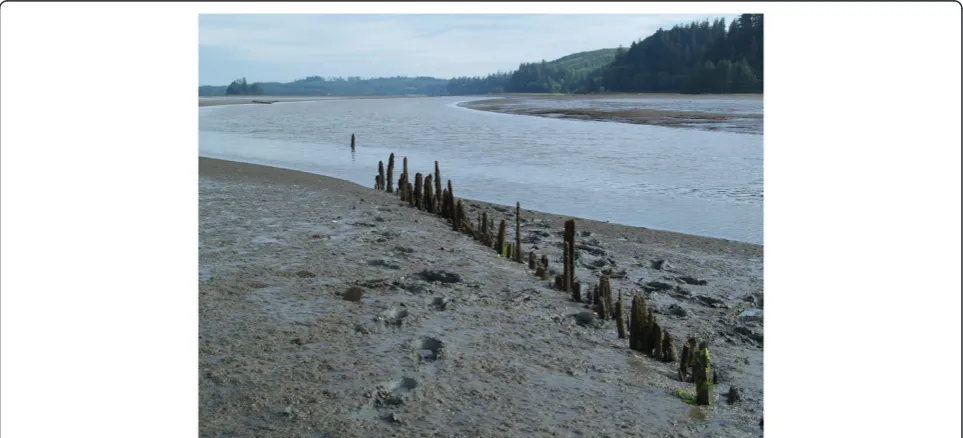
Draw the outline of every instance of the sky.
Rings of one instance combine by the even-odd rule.
[[[657,29],[704,19],[725,18],[728,24],[737,15],[651,14],[586,15],[582,14],[536,15],[503,14],[499,15],[466,14],[450,15],[292,14],[246,14],[242,15],[202,14],[199,18],[199,85],[226,85],[237,78],[246,77],[249,82],[288,82],[309,76],[360,76],[364,77],[425,76],[448,78],[459,76],[480,76],[499,71],[513,71],[522,62],[548,61],[577,52],[629,45],[654,33]]]

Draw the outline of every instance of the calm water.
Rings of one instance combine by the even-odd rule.
[[[309,102],[288,102],[271,105],[231,105],[200,108],[199,153],[203,156],[289,168],[336,177],[373,187],[379,159],[386,163],[390,152],[396,153],[396,179],[401,169],[401,157],[408,157],[410,174],[433,172],[434,161],[439,160],[443,179],[451,179],[456,196],[509,205],[519,201],[524,208],[618,223],[756,243],[763,241],[763,137],[758,135],[603,122],[565,120],[484,112],[458,107],[465,97],[344,99]],[[352,132],[357,135],[357,150],[352,154],[349,146]]]

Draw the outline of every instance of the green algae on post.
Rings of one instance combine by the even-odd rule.
[[[709,379],[711,375],[711,361],[707,342],[703,341],[700,345],[695,360],[696,364],[693,370],[696,387],[697,405],[711,405],[711,383]]]

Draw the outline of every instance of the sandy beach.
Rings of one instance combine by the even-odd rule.
[[[712,407],[692,406],[680,399],[678,390],[694,392],[694,383],[679,381],[678,362],[665,363],[629,349],[628,340],[617,338],[615,323],[589,317],[590,307],[534,276],[527,265],[507,260],[469,236],[455,232],[444,218],[410,207],[391,194],[338,179],[262,166],[199,158],[199,364],[200,436],[341,437],[674,436],[759,436],[763,408],[763,246],[577,219],[576,274],[586,291],[604,271],[612,277],[612,291],[627,303],[642,293],[662,327],[672,332],[678,352],[689,335],[709,342],[716,379]],[[521,205],[522,251],[548,255],[551,269],[561,271],[563,222],[571,218],[527,210]],[[515,208],[462,199],[472,220],[483,212],[509,223],[508,239],[514,241]],[[345,300],[342,295],[352,286],[364,289],[360,301]],[[730,405],[726,394],[731,385],[740,388],[740,400]]]

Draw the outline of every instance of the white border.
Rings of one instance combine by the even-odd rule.
[[[960,436],[960,5],[949,3],[725,3],[448,3],[170,3],[4,3],[0,15],[2,110],[2,209],[2,419],[2,436],[191,436],[197,433],[197,112],[197,14],[236,12],[409,12],[720,13],[761,12],[766,13],[766,241],[767,339],[765,375],[767,431],[783,436]]]

